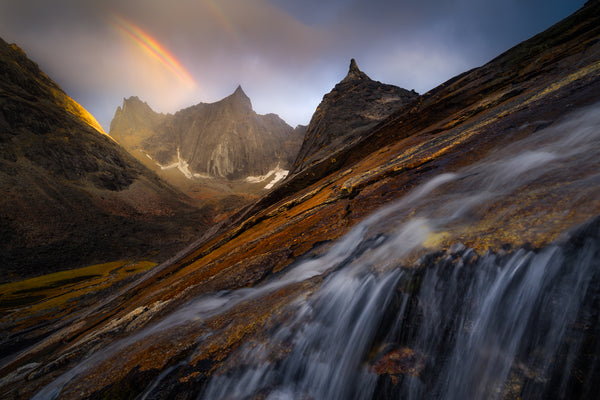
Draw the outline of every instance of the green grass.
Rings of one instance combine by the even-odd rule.
[[[104,289],[126,278],[154,267],[156,263],[148,261],[133,262],[128,260],[121,260],[58,272],[21,281],[0,285],[0,313],[15,311],[28,313],[61,306],[70,300],[92,292]]]

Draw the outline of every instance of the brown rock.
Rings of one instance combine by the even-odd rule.
[[[275,114],[259,115],[253,111],[251,101],[239,85],[233,94],[217,102],[208,104],[202,103],[179,111],[173,115],[157,114],[135,96],[124,100],[122,108],[118,108],[111,124],[110,135],[141,161],[145,163],[148,156],[164,167],[182,161],[188,166],[191,178],[195,175],[235,179],[263,175],[276,168],[288,169],[296,155],[302,139],[302,131],[296,131]]]
[[[394,385],[398,383],[399,375],[409,375],[415,377],[419,377],[425,365],[426,358],[424,354],[409,348],[401,347],[403,348],[394,349],[383,355],[372,367],[373,371],[379,375],[389,375],[391,378]]]

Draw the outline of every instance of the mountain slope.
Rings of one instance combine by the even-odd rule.
[[[419,95],[415,92],[372,80],[358,68],[356,61],[352,58],[347,76],[335,86],[330,93],[326,94],[314,113],[308,126],[302,146],[295,161],[291,173],[296,173],[344,148],[350,147],[366,133],[378,123],[413,100]]]
[[[356,144],[311,165],[223,224],[217,233],[196,244],[195,248],[98,306],[73,316],[73,323],[30,348],[6,357],[1,372],[7,376],[0,389],[4,395],[60,394],[60,398],[207,398],[289,396],[324,398],[346,397],[358,392],[363,398],[441,397],[439,393],[457,398],[488,398],[467,395],[487,372],[503,379],[487,393],[500,398],[556,398],[558,388],[563,398],[594,399],[599,380],[598,323],[599,279],[597,265],[588,290],[565,290],[535,300],[538,304],[568,306],[563,294],[574,292],[593,298],[592,307],[580,311],[537,314],[540,320],[513,323],[512,316],[538,309],[527,303],[538,283],[572,277],[573,266],[597,260],[599,200],[600,2],[592,1],[574,15],[486,64],[446,82],[380,123]],[[513,343],[524,355],[496,349],[496,342],[475,336],[471,340],[482,344],[455,360],[446,347],[478,331],[480,325],[505,328],[507,322],[527,340]],[[547,347],[558,350],[556,358],[537,351],[539,342],[528,334],[567,314],[574,318],[553,330],[568,333]],[[434,383],[437,375],[463,378],[459,373],[472,374],[465,391],[446,391]],[[475,320],[473,312],[457,313],[452,304],[463,300],[470,307],[481,306],[492,319]],[[502,372],[474,363],[464,363],[475,357],[504,361]],[[528,278],[528,285],[488,278],[487,269],[501,275]],[[506,300],[518,300],[510,307],[487,296],[507,286]],[[550,259],[549,273],[532,273],[528,265],[545,267]],[[460,379],[446,379],[441,383],[460,386]],[[474,276],[472,286],[455,283]],[[504,330],[495,329],[495,337],[508,338]],[[593,273],[583,274],[573,281],[586,281]],[[490,281],[502,284],[488,290]],[[389,335],[397,327],[408,330]],[[458,375],[440,374],[446,369]]]
[[[160,258],[180,247],[205,227],[210,220],[188,204],[184,196],[167,185],[130,156],[102,131],[95,119],[67,95],[49,78],[16,46],[0,41],[0,180],[0,252],[4,260],[0,280],[14,279],[97,262],[114,260],[123,257],[148,256],[150,252],[163,248]]]

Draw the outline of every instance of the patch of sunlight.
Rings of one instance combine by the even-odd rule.
[[[428,235],[423,244],[423,247],[428,248],[438,248],[443,246],[447,242],[450,236],[449,232],[432,232],[428,234]]]

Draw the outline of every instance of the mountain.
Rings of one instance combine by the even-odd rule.
[[[118,107],[110,126],[110,136],[114,139],[126,149],[133,149],[140,148],[144,140],[154,134],[153,130],[155,126],[159,124],[166,118],[166,114],[160,114],[153,111],[148,104],[142,101],[137,96],[133,96],[128,99],[124,99],[122,108]]]
[[[276,169],[287,170],[291,165],[303,138],[275,114],[259,115],[253,111],[251,101],[239,85],[233,94],[217,102],[208,104],[202,103],[179,111],[172,115],[157,114],[145,103],[134,97],[124,100],[123,106],[118,108],[111,124],[110,135],[145,164],[149,158],[162,170],[176,167],[187,179],[214,177],[232,180],[264,175]]]
[[[211,220],[189,204],[189,199],[163,182],[133,158],[105,133],[95,119],[71,98],[16,46],[0,41],[0,190],[0,253],[2,257],[1,282],[98,262],[111,261],[124,257],[144,257],[160,249],[160,254],[151,257],[160,260],[182,246],[206,227]]]
[[[135,398],[222,399],[227,398],[408,399],[595,399],[600,388],[600,266],[600,168],[600,1],[590,1],[576,13],[482,66],[458,75],[388,116],[349,146],[293,175],[173,259],[146,274],[126,288],[90,305],[77,298],[69,305],[42,306],[15,290],[4,302],[2,349],[0,392],[5,398]]]
[[[416,92],[372,80],[358,68],[356,62],[353,58],[350,63],[348,74],[327,94],[323,98],[312,118],[307,128],[305,137],[293,167],[292,173],[298,172],[318,161],[331,156],[336,152],[351,146],[373,127],[394,112],[398,110],[419,96]]]

